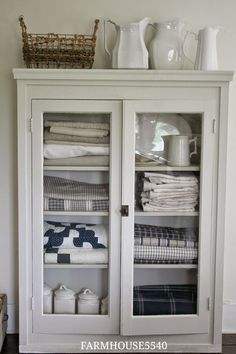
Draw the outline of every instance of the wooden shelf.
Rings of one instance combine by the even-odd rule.
[[[183,171],[181,172],[190,171],[200,171],[200,166],[196,165],[193,165],[185,167],[177,167],[165,165],[157,165],[154,163],[139,163],[141,164],[136,164],[135,169],[135,171]]]
[[[136,209],[134,215],[137,216],[143,217],[154,216],[177,216],[181,217],[190,216],[198,216],[199,214],[200,213],[196,211],[192,212],[157,212],[154,211],[146,212],[139,209]]]
[[[44,211],[44,215],[53,216],[108,216],[109,214],[109,212],[105,211]]]
[[[99,269],[106,269],[108,268],[108,264],[44,264],[44,269],[80,269],[94,269],[92,268]]]
[[[53,166],[49,165],[51,166],[44,166],[44,171],[109,171],[109,167],[107,166]]]
[[[134,264],[134,268],[137,269],[197,269],[197,264]]]

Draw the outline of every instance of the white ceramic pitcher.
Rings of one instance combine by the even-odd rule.
[[[155,30],[155,35],[151,42],[149,47],[150,57],[150,64],[152,69],[182,69],[185,56],[183,52],[184,38],[183,34],[183,30],[185,25],[183,21],[179,19],[173,20],[160,23],[155,23],[152,25]]]
[[[105,50],[112,59],[112,68],[117,69],[148,69],[148,52],[144,40],[145,30],[151,19],[147,17],[140,21],[123,25],[118,25],[114,22],[108,19],[104,20],[104,42]],[[107,46],[107,24],[110,23],[114,25],[117,33],[116,41],[115,45],[111,54]]]
[[[164,138],[168,140],[168,165],[173,166],[185,167],[190,165],[190,159],[192,156],[197,154],[197,137],[190,139],[189,136],[179,135],[169,135]],[[190,151],[190,144],[194,143],[194,149],[191,153]]]
[[[197,37],[198,41],[198,42],[195,65],[195,69],[198,70],[218,70],[217,50],[216,41],[217,34],[219,33],[220,29],[220,27],[209,27],[209,26],[199,30]]]

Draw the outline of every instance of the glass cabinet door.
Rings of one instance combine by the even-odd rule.
[[[214,159],[214,135],[212,131],[212,114],[211,105],[195,101],[187,102],[129,101],[124,103],[124,129],[122,203],[127,212],[122,218],[122,292],[121,307],[122,324],[121,331],[123,335],[139,334],[196,333],[207,333],[209,328],[210,274],[209,270],[210,248],[210,240],[212,236],[211,223],[213,213],[212,194]]]
[[[32,159],[33,173],[32,177],[33,193],[32,205],[33,209],[33,298],[34,302],[33,315],[33,328],[36,333],[119,333],[119,298],[120,266],[119,262],[120,232],[120,200],[121,190],[120,181],[121,159],[121,103],[116,102],[92,101],[34,100],[32,106]]]

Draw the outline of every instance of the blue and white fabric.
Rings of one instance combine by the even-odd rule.
[[[171,247],[178,247],[197,248],[198,244],[197,243],[198,228],[183,228],[165,227],[153,225],[140,224],[134,223],[134,244],[141,246],[148,246]]]
[[[185,285],[153,285],[135,286],[133,290],[133,315],[177,315],[196,314],[197,308],[197,289],[196,285],[192,284],[187,284]]]
[[[93,249],[108,248],[108,225],[101,224],[93,225],[84,224],[78,223],[67,223],[52,221],[44,221],[44,248],[48,250],[52,248],[75,249],[78,248]]]
[[[108,248],[102,249],[93,249],[79,248],[75,249],[75,248],[71,249],[57,248],[52,248],[44,250],[44,264],[57,264],[55,263],[63,264],[108,264]]]

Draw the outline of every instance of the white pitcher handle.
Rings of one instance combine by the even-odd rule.
[[[194,143],[194,148],[193,152],[190,153],[190,158],[194,155],[198,154],[197,153],[197,137],[193,137],[195,138],[189,140],[189,144]]]
[[[111,54],[108,48],[107,43],[107,25],[108,23],[112,23],[115,27],[116,25],[117,24],[109,19],[105,19],[104,22],[104,48],[106,52],[109,56],[110,58],[111,56]]]
[[[182,46],[182,51],[184,56],[193,66],[193,68],[195,64],[186,54],[184,48],[186,40],[189,35],[193,35],[195,38],[196,41],[198,39],[198,35],[195,32],[191,31],[187,31],[184,37],[183,43]]]

